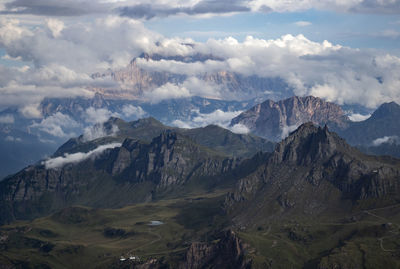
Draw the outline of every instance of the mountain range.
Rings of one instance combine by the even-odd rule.
[[[365,114],[373,111],[363,107],[345,105],[341,106],[313,97],[291,97],[281,101],[292,94],[290,87],[283,81],[278,78],[262,78],[255,76],[248,76],[224,71],[199,73],[195,76],[185,75],[162,71],[147,71],[146,65],[157,65],[169,60],[179,63],[196,63],[222,60],[212,55],[198,54],[185,57],[179,56],[164,56],[157,54],[143,54],[133,59],[124,68],[93,74],[92,79],[100,78],[112,81],[116,84],[109,88],[88,87],[88,91],[92,91],[94,97],[52,98],[44,98],[37,107],[37,115],[30,119],[17,108],[8,108],[0,112],[0,149],[10,158],[4,158],[0,165],[0,178],[16,172],[28,164],[49,156],[68,139],[81,133],[95,123],[102,122],[113,116],[129,121],[150,116],[168,125],[184,127],[200,127],[213,123],[233,129],[234,125],[246,126],[253,134],[278,142],[301,124],[310,121],[320,125],[326,124],[343,137],[352,145],[356,145],[365,152],[373,154],[389,154],[393,156],[400,156],[398,137],[399,133],[392,121],[397,118],[398,110],[386,108],[366,121],[357,123],[348,120],[349,109]],[[190,95],[177,96],[168,95],[167,86],[189,89]],[[215,90],[207,92],[207,85],[231,98],[221,99]],[[399,106],[393,102],[392,107]],[[247,131],[241,127],[241,132]]]
[[[278,141],[288,135],[292,131],[302,124],[309,121],[322,126],[326,124],[335,128],[344,128],[349,124],[350,120],[339,106],[333,103],[327,102],[319,98],[311,96],[305,97],[299,97],[295,96],[290,98],[276,102],[269,100],[255,106],[232,119],[231,125],[242,124],[249,128],[250,131],[258,136],[265,137],[273,141]]]
[[[62,267],[79,255],[81,263],[76,267],[123,268],[353,268],[373,268],[383,264],[388,268],[399,267],[398,226],[400,219],[400,159],[366,155],[350,145],[326,126],[316,126],[310,122],[301,125],[272,149],[273,144],[264,139],[248,135],[239,135],[217,126],[194,129],[182,129],[166,126],[152,118],[128,122],[111,117],[104,125],[108,135],[87,141],[84,135],[69,140],[49,158],[26,168],[0,182],[1,222],[9,224],[0,227],[2,256],[0,263],[10,267]]]
[[[52,212],[57,209],[76,203],[83,205],[101,207],[111,207],[127,205],[136,202],[150,201],[172,189],[176,192],[171,186],[197,185],[196,190],[203,184],[208,185],[216,185],[211,180],[217,175],[227,174],[240,163],[243,158],[252,156],[260,150],[273,151],[274,144],[258,137],[236,134],[217,126],[211,126],[195,129],[182,129],[165,126],[153,118],[142,119],[134,122],[126,122],[117,118],[112,118],[104,124],[107,131],[117,127],[118,133],[88,141],[82,136],[70,140],[60,147],[51,158],[29,167],[10,177],[0,183],[2,210],[1,223],[25,217],[35,217]],[[122,199],[121,186],[126,192],[126,200]]]
[[[255,106],[233,118],[230,125],[241,124],[247,127],[251,133],[268,139],[272,141],[278,141],[286,136],[292,131],[302,124],[309,121],[321,126],[327,125],[328,127],[336,132],[350,144],[357,147],[361,150],[366,153],[382,155],[389,155],[400,157],[400,152],[398,149],[400,133],[400,127],[396,123],[399,116],[400,118],[400,105],[394,102],[382,104],[372,115],[365,120],[357,122],[351,121],[339,105],[330,102],[326,102],[319,98],[310,96],[306,97],[293,97],[277,102],[269,100]]]
[[[345,138],[349,143],[370,154],[400,156],[399,143],[399,131],[393,123],[398,116],[398,107],[397,103],[383,104],[369,119],[359,122],[350,121],[346,113],[340,106],[327,102],[315,97],[292,97],[278,102],[266,101],[257,105],[260,99],[254,99],[247,101],[226,101],[196,97],[165,100],[158,103],[149,103],[131,100],[109,99],[100,94],[96,94],[93,98],[56,98],[43,100],[39,107],[43,118],[37,120],[24,118],[17,109],[7,109],[0,113],[0,117],[13,120],[8,122],[0,123],[1,149],[10,158],[5,158],[0,167],[0,176],[5,176],[21,169],[27,165],[50,155],[70,137],[81,133],[90,128],[95,120],[105,120],[110,116],[116,116],[129,121],[148,116],[152,116],[166,124],[187,127],[204,126],[214,121],[226,128],[233,128],[241,125],[241,132],[248,130],[252,133],[272,141],[277,142],[304,122],[311,121],[321,126],[325,124]],[[94,119],[96,112],[101,118]],[[231,127],[228,127],[230,119],[234,117],[231,121]],[[29,148],[29,155],[24,153]]]

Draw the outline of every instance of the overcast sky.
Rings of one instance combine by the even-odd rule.
[[[185,74],[190,78],[181,85],[166,85],[154,91],[158,97],[170,92],[172,97],[184,97],[194,95],[208,95],[216,89],[200,86],[195,77],[200,72],[225,70],[247,75],[283,78],[294,90],[294,94],[303,95],[311,94],[342,104],[358,104],[372,108],[388,101],[400,101],[400,0],[222,0],[62,0],[2,0],[0,7],[0,107],[17,106],[27,116],[33,117],[39,113],[35,108],[43,97],[90,96],[87,86],[106,87],[114,85],[113,81],[102,79],[93,80],[90,75],[94,73],[126,66],[132,58],[144,52],[168,55],[192,55],[196,53],[215,54],[223,60],[191,64],[184,64],[171,61],[141,63],[143,68]],[[217,97],[224,98],[222,93]]]

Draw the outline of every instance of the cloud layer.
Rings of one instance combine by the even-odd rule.
[[[42,0],[12,0],[5,3],[0,11],[2,14],[25,14],[44,16],[59,16],[63,17],[88,15],[93,14],[111,14],[139,19],[151,19],[155,17],[165,17],[175,15],[197,16],[206,15],[214,15],[227,14],[241,12],[297,12],[311,9],[320,10],[330,10],[342,12],[361,13],[400,14],[400,2],[396,0],[328,0],[324,1],[316,0],[295,1],[283,0],[190,0],[183,1],[179,0],[130,0],[122,1],[84,0],[66,0],[62,1]]]
[[[244,134],[249,133],[249,129],[245,126],[241,124],[237,124],[233,126],[229,126],[232,119],[244,111],[223,111],[218,109],[210,113],[202,113],[197,110],[193,110],[191,116],[185,121],[179,120],[175,120],[172,124],[175,126],[182,128],[192,128],[203,127],[209,125],[217,125],[223,128],[228,129],[235,133]]]
[[[245,99],[255,96],[245,87],[234,93],[224,85],[218,84],[222,79],[235,86],[230,74],[236,74],[249,77],[277,78],[284,81],[289,87],[280,89],[282,95],[314,95],[339,104],[358,104],[371,108],[375,108],[384,102],[393,101],[400,102],[400,57],[368,49],[354,49],[333,44],[328,41],[314,42],[301,35],[285,35],[279,38],[267,40],[249,36],[242,41],[230,37],[223,39],[210,39],[205,42],[196,42],[190,39],[168,38],[148,30],[137,20],[115,16],[108,16],[97,20],[75,24],[66,24],[54,18],[43,21],[41,25],[34,27],[22,24],[15,20],[0,20],[0,46],[9,57],[20,63],[21,67],[12,67],[0,66],[0,109],[15,105],[27,117],[37,118],[41,116],[37,108],[43,97],[56,97],[93,96],[94,89],[129,90],[128,86],[113,81],[111,76],[92,76],[95,72],[105,73],[124,68],[131,60],[144,52],[161,55],[165,59],[153,60],[137,59],[137,66],[150,72],[179,74],[187,78],[182,82],[170,82],[145,92],[143,98],[153,103],[157,103],[165,99],[198,96],[226,99]],[[95,123],[98,117],[102,121],[110,116],[99,111],[92,112],[93,116],[87,118],[87,123]],[[194,57],[198,55],[214,55],[207,60],[189,61],[181,61],[176,58]],[[266,87],[258,89],[262,92],[271,92],[271,88]],[[128,107],[124,113],[143,113],[139,111],[130,111]],[[194,0],[193,5],[202,3]]]
[[[387,136],[379,138],[378,138],[373,141],[372,144],[374,146],[380,146],[380,145],[385,143],[394,144],[400,144],[400,138],[397,136]]]
[[[38,131],[44,132],[53,136],[61,138],[67,138],[72,137],[78,135],[75,133],[70,131],[74,129],[81,127],[79,123],[74,120],[67,115],[57,112],[55,114],[43,119],[39,122],[32,123],[29,127],[30,130],[35,129],[40,130]]]
[[[80,162],[90,158],[94,159],[95,158],[105,151],[105,150],[114,148],[122,146],[121,145],[121,143],[112,143],[110,144],[102,145],[93,150],[86,153],[82,152],[75,153],[71,154],[65,154],[64,156],[60,157],[52,158],[42,162],[43,165],[45,165],[46,169],[55,169],[60,168],[67,164],[71,164]]]

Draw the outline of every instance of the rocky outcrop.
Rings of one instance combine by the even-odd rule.
[[[349,121],[347,117],[339,106],[330,102],[326,102],[319,98],[311,96],[305,97],[299,97],[295,96],[290,98],[276,102],[269,100],[257,105],[231,120],[231,125],[242,124],[249,128],[252,133],[264,137],[273,141],[278,141],[282,138],[284,138],[292,131],[305,122],[311,122],[322,126],[326,124],[335,128],[343,128],[347,125]]]
[[[149,144],[145,144],[139,141],[130,139],[126,139],[120,148],[116,149],[112,155],[112,163],[110,169],[111,174],[121,180],[127,180],[133,182],[142,182],[147,180],[151,180],[156,184],[158,189],[166,188],[172,185],[178,185],[197,177],[208,176],[208,177],[224,173],[234,168],[239,162],[235,159],[228,159],[215,153],[208,153],[199,146],[195,144],[187,138],[175,132],[170,131],[166,131],[157,137]]]
[[[72,204],[101,207],[109,207],[122,206],[135,202],[142,202],[151,200],[159,193],[173,192],[176,186],[182,186],[189,182],[200,184],[204,187],[217,184],[223,177],[219,175],[229,172],[240,163],[239,159],[229,158],[214,151],[194,143],[191,139],[173,131],[164,131],[149,143],[143,142],[136,139],[126,138],[120,147],[106,150],[102,153],[76,163],[70,163],[54,168],[48,168],[43,164],[28,167],[15,175],[0,182],[0,224],[17,219],[24,219],[44,215]]]
[[[395,159],[378,157],[365,155],[350,146],[336,134],[329,131],[327,127],[317,127],[310,123],[305,123],[277,146],[275,151],[262,166],[252,174],[242,179],[238,183],[235,191],[227,195],[225,204],[228,212],[239,215],[239,222],[259,221],[285,215],[289,216],[294,209],[298,214],[314,215],[340,208],[345,210],[367,199],[371,205],[378,201],[388,204],[394,203],[399,199],[400,187],[400,161]],[[282,211],[277,210],[279,207]]]
[[[251,268],[251,260],[245,258],[245,250],[242,242],[233,231],[230,230],[223,233],[216,243],[206,243],[196,242],[191,244],[186,254],[185,262],[179,267],[183,269],[217,268],[227,268],[238,269]]]

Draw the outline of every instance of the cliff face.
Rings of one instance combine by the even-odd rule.
[[[139,67],[137,63],[137,59],[133,59],[127,67],[123,69],[116,71],[110,73],[112,79],[122,84],[124,89],[128,89],[135,96],[141,96],[146,91],[157,88],[169,82],[172,83],[181,83],[185,80],[185,76],[181,75],[172,74],[167,72],[148,71],[144,69]],[[151,59],[149,55],[144,55],[141,59],[148,61]]]
[[[191,244],[186,254],[185,262],[181,266],[180,268],[185,269],[216,268],[229,268],[244,269],[251,268],[251,260],[247,260],[245,257],[245,250],[241,241],[233,231],[226,231],[221,237],[217,243],[204,243],[196,242]]]
[[[235,191],[227,196],[226,203],[228,211],[238,215],[237,220],[241,223],[279,218],[291,215],[316,215],[333,210],[349,210],[358,203],[368,200],[373,203],[379,200],[385,200],[387,204],[393,203],[399,198],[400,186],[400,162],[395,159],[368,156],[351,147],[342,139],[326,128],[316,127],[310,122],[301,126],[287,138],[281,142],[266,163],[255,172],[239,181]]]
[[[238,165],[238,160],[226,157],[196,144],[188,138],[174,132],[166,131],[153,139],[149,144],[137,140],[126,138],[121,147],[107,150],[95,157],[76,163],[67,164],[61,167],[48,169],[43,165],[30,166],[13,176],[6,179],[0,183],[0,202],[1,206],[0,223],[22,218],[30,218],[40,216],[75,203],[88,206],[105,207],[123,206],[135,202],[142,202],[154,199],[154,195],[159,193],[174,192],[176,186],[181,186],[189,182],[197,182],[204,187],[208,184],[215,184],[220,177],[214,176],[228,172]]]
[[[294,97],[276,102],[269,100],[255,106],[249,110],[232,119],[231,125],[242,124],[249,128],[252,133],[269,139],[274,141],[278,141],[282,138],[286,137],[289,133],[305,122],[311,122],[322,126],[326,124],[330,126],[344,128],[348,123],[348,119],[338,105],[323,101],[322,99],[310,96],[306,97],[300,97],[294,96]]]
[[[228,159],[210,151],[209,153],[183,136],[175,132],[166,131],[157,137],[149,144],[144,144],[139,141],[130,139],[126,139],[120,148],[117,149],[112,153],[110,169],[111,174],[121,180],[127,180],[131,182],[142,182],[148,180],[152,181],[161,189],[186,182],[194,177],[211,176],[224,173],[234,168],[237,164],[237,160],[233,159]]]
[[[145,64],[151,61],[157,63],[163,61],[173,61],[179,63],[192,63],[210,61],[220,61],[223,59],[207,54],[198,54],[186,56],[165,56],[157,54],[147,54],[145,53],[136,58],[132,59],[128,66],[119,70],[110,70],[102,74],[100,73],[93,74],[92,77],[109,77],[120,84],[121,89],[92,89],[95,91],[103,94],[108,97],[123,97],[133,99],[143,98],[146,92],[150,92],[159,87],[168,83],[176,85],[181,84],[191,76],[167,71],[151,71],[145,68]],[[222,70],[209,73],[205,72],[195,74],[196,78],[206,84],[216,85],[221,90],[228,92],[236,97],[233,99],[242,99],[247,100],[254,97],[260,96],[265,89],[277,90],[287,87],[287,84],[282,80],[278,78],[264,78],[256,76],[246,76]]]

